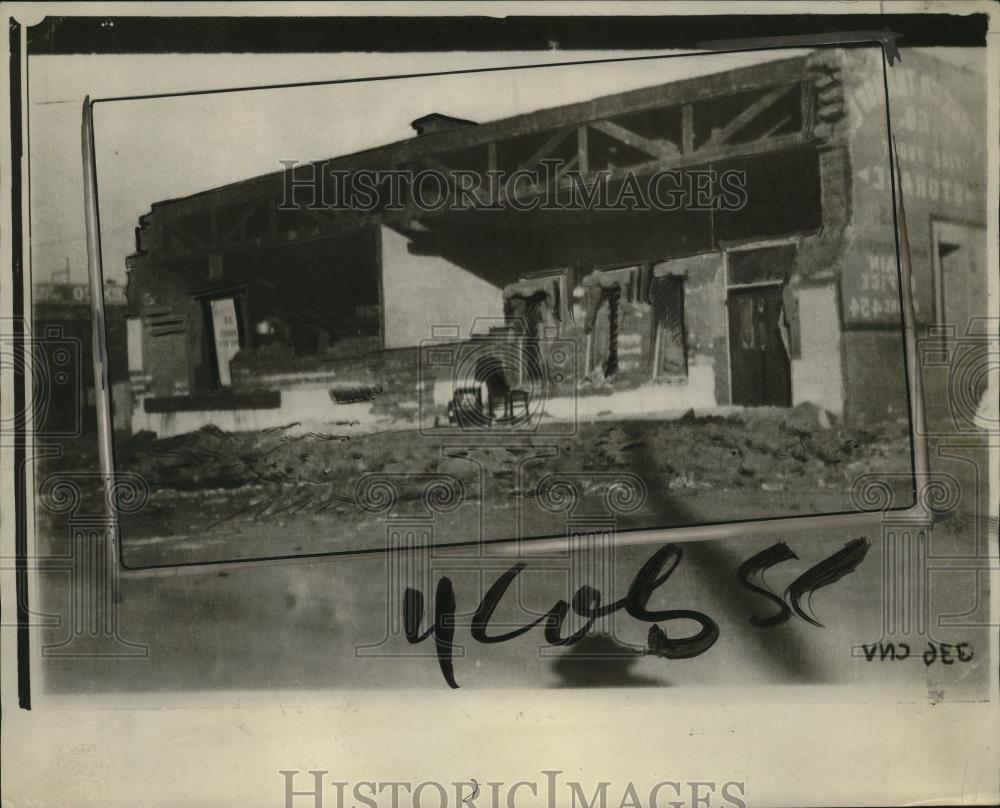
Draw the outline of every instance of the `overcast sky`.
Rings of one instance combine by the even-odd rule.
[[[410,121],[434,111],[480,122],[761,61],[774,55],[744,54],[733,56],[697,56],[605,65],[582,65],[312,87],[103,103],[94,108],[105,277],[125,281],[125,257],[133,251],[136,220],[156,201],[184,195],[280,169],[279,160],[315,161],[413,136]],[[352,54],[266,55],[32,56],[29,63],[32,268],[35,281],[46,281],[69,262],[72,281],[86,281],[80,129],[82,99],[116,96],[524,64],[640,54],[535,52],[496,54]],[[967,54],[938,51],[934,53],[968,65],[976,62]],[[782,59],[794,56],[797,51],[782,51]]]

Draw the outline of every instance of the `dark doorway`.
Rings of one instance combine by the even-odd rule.
[[[232,387],[230,363],[245,343],[246,339],[244,319],[244,300],[243,293],[230,293],[208,296],[201,298],[205,335],[204,350],[207,357],[210,380],[210,389],[227,389]]]
[[[775,284],[742,289],[730,289],[728,299],[730,352],[733,404],[747,406],[791,406],[791,379],[789,354],[781,331],[782,305],[782,285]]]

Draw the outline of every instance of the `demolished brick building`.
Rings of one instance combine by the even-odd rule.
[[[289,172],[278,172],[155,205],[137,227],[137,253],[129,258],[129,328],[134,428],[175,435],[210,423],[235,431],[326,419],[359,429],[444,424],[466,411],[497,427],[523,416],[569,421],[606,414],[651,416],[743,406],[793,406],[806,401],[853,422],[906,418],[907,404],[881,53],[871,49],[821,51],[482,123],[431,114],[414,122],[415,137],[326,162],[332,173],[379,169],[518,173],[550,161],[619,189],[624,179],[662,171],[739,170],[745,178],[747,203],[739,209],[541,210],[316,209],[287,207]],[[974,138],[982,129],[982,78],[921,54],[906,54],[907,64],[892,66],[892,112],[911,236],[919,327],[954,326],[961,337],[971,316],[985,313],[985,154]],[[550,178],[565,187],[572,182],[566,169]]]

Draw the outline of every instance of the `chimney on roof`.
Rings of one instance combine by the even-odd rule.
[[[411,126],[416,132],[418,136],[422,136],[463,127],[478,126],[476,122],[437,113],[431,113],[412,121]]]

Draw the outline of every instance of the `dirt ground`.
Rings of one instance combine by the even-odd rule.
[[[39,572],[39,614],[66,615],[61,622],[33,630],[45,649],[39,678],[51,692],[74,694],[272,690],[445,687],[427,644],[410,645],[398,632],[403,576],[429,595],[439,575],[454,579],[460,622],[455,673],[463,688],[503,687],[682,686],[825,683],[891,686],[894,699],[981,698],[989,667],[986,580],[974,567],[996,525],[980,519],[983,502],[969,470],[986,467],[985,446],[962,457],[932,453],[932,467],[960,479],[963,491],[957,514],[936,525],[928,548],[935,558],[966,560],[934,575],[932,613],[964,616],[932,630],[935,642],[966,643],[976,654],[970,664],[926,666],[918,652],[911,663],[868,661],[855,648],[884,639],[886,541],[880,529],[812,531],[684,543],[681,566],[657,595],[657,607],[695,609],[718,621],[721,637],[708,653],[686,661],[620,655],[595,663],[585,644],[557,650],[545,644],[539,629],[496,646],[471,643],[467,623],[485,589],[518,558],[526,563],[519,590],[506,599],[497,626],[518,626],[542,614],[580,582],[592,583],[609,601],[622,595],[657,545],[616,543],[610,558],[595,552],[570,558],[474,547],[445,552],[314,557],[273,564],[192,567],[185,574],[123,575],[114,637],[74,634],[75,578],[62,568]],[[116,442],[120,466],[143,474],[150,486],[150,503],[123,524],[123,551],[130,566],[341,551],[360,544],[383,547],[389,526],[423,514],[418,475],[432,470],[454,474],[463,484],[464,504],[431,520],[436,541],[529,535],[559,535],[590,524],[573,510],[554,513],[538,507],[538,483],[553,470],[589,474],[580,513],[599,512],[609,476],[637,473],[648,488],[643,507],[617,518],[617,528],[840,509],[851,505],[850,486],[860,473],[906,469],[910,459],[904,425],[849,429],[806,407],[786,412],[760,410],[729,417],[588,423],[567,439],[537,438],[490,447],[480,434],[460,445],[428,435],[398,433],[348,440],[289,429],[240,436],[209,429],[165,441],[143,434]],[[798,557],[769,572],[768,585],[779,592],[806,570],[863,535],[873,543],[857,570],[810,599],[819,627],[797,618],[775,628],[755,628],[748,619],[771,605],[738,583],[739,564],[777,542],[786,542]],[[352,486],[365,472],[397,475],[400,497],[389,515],[359,508]],[[39,553],[65,554],[73,548],[73,520],[38,501]],[[74,472],[96,469],[94,441],[78,441],[36,467],[36,477],[55,470]],[[643,647],[648,626],[622,615],[612,628],[616,646]],[[79,511],[99,511],[100,491],[93,486]],[[692,628],[665,624],[664,629],[683,634]],[[923,638],[907,638],[922,650]]]
[[[387,519],[426,517],[424,490],[433,475],[448,475],[460,503],[455,510],[433,514],[435,541],[454,542],[566,535],[568,518],[612,516],[619,531],[812,513],[855,511],[851,487],[862,474],[878,474],[899,489],[897,504],[905,506],[911,455],[905,423],[888,423],[862,429],[844,426],[810,404],[790,409],[760,409],[727,416],[695,417],[693,413],[676,420],[604,420],[579,424],[575,434],[566,437],[538,436],[495,437],[484,431],[471,431],[456,438],[409,430],[353,437],[303,430],[297,425],[259,432],[229,433],[212,427],[162,440],[147,432],[116,441],[117,469],[139,474],[149,487],[149,503],[136,513],[123,515],[122,535],[125,563],[136,566],[374,549],[385,545]],[[646,492],[638,509],[608,514],[603,502],[616,481],[638,477]],[[391,481],[397,502],[389,512],[368,509],[354,486],[373,474]],[[578,502],[570,509],[554,513],[539,496],[552,475],[574,480]],[[99,509],[100,488],[94,484],[87,494]],[[70,450],[59,465],[80,463]]]

